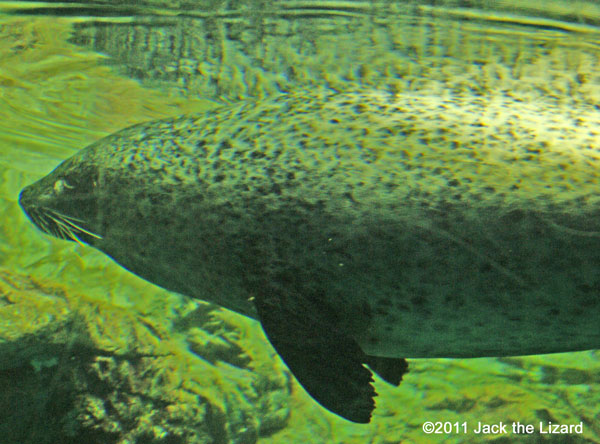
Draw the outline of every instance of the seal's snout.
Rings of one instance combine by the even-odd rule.
[[[22,189],[20,193],[18,198],[18,202],[21,208],[28,217],[35,223],[34,219],[32,217],[37,211],[37,210],[41,205],[42,195],[40,195],[38,188],[35,183]]]
[[[28,213],[27,209],[32,207],[34,204],[34,200],[32,191],[30,186],[27,186],[20,192],[18,200],[19,204],[25,213]]]
[[[29,216],[32,210],[33,211],[41,207],[51,207],[55,198],[53,191],[46,186],[44,181],[42,180],[27,186],[21,190],[18,200],[20,206]]]

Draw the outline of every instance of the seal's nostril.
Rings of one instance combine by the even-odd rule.
[[[20,192],[18,200],[20,207],[24,209],[28,206],[28,204],[29,188],[30,187],[26,187]]]

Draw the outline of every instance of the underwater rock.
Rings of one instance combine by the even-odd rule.
[[[74,295],[62,288],[41,283],[6,270],[0,270],[0,391],[0,413],[4,419],[0,429],[1,442],[72,443],[255,443],[261,435],[273,433],[286,425],[289,415],[290,377],[279,360],[268,356],[272,354],[265,342],[251,337],[258,329],[249,321],[240,317],[223,314],[221,310],[204,303],[187,303],[166,315],[166,319],[152,319],[123,308],[87,300],[84,296]],[[184,315],[175,320],[174,313],[182,311]]]
[[[25,277],[0,269],[0,371],[6,370],[25,365],[31,362],[33,367],[40,369],[52,361],[54,356],[62,350],[67,340],[68,325],[73,319],[61,290],[55,289],[55,293],[46,293],[40,285]]]

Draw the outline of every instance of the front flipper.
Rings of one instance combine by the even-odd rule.
[[[372,384],[372,373],[362,364],[367,358],[355,341],[338,331],[335,326],[335,321],[320,304],[314,304],[302,299],[302,295],[283,295],[281,290],[255,296],[255,303],[262,326],[268,339],[300,383],[311,396],[325,408],[344,418],[357,423],[368,423],[375,404],[373,399],[376,394]]]
[[[378,375],[384,380],[390,384],[398,386],[402,380],[403,375],[408,372],[408,364],[404,358],[391,358],[372,356],[368,355],[366,361],[366,362],[370,369]]]

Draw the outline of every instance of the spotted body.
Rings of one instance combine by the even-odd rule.
[[[354,421],[367,423],[373,406],[369,372],[361,365],[365,363],[390,382],[398,383],[406,367],[402,358],[504,356],[600,348],[600,125],[600,112],[592,106],[573,107],[552,101],[527,102],[507,95],[477,96],[398,94],[376,91],[344,93],[316,90],[282,95],[271,99],[224,106],[206,113],[140,124],[106,137],[84,149],[21,194],[21,205],[40,229],[60,237],[75,238],[103,251],[132,272],[164,288],[209,301],[260,320],[270,340],[302,384],[322,405]],[[320,375],[343,371],[341,382]]]

